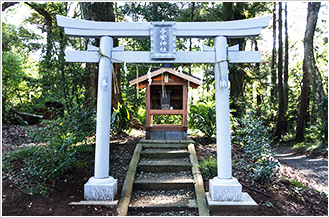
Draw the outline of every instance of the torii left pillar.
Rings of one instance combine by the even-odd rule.
[[[111,58],[113,46],[113,38],[106,36],[102,36],[100,39],[100,52],[102,55],[99,62],[98,88],[97,99],[97,120],[96,139],[95,156],[94,177],[91,177],[84,186],[84,199],[89,200],[100,201],[113,200],[117,192],[117,180],[110,176],[109,175],[110,146],[110,135],[111,103],[112,79],[112,66],[110,58]]]

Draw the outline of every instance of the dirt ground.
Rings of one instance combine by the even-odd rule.
[[[282,164],[280,175],[271,181],[271,184],[260,184],[255,182],[247,177],[246,173],[238,170],[233,165],[233,176],[237,178],[243,187],[243,192],[247,192],[259,205],[258,211],[251,213],[247,212],[243,213],[224,213],[215,215],[224,215],[277,216],[281,215],[302,216],[328,216],[328,197],[313,188],[312,180],[318,184],[322,184],[316,179],[312,178],[309,174],[303,173],[298,169],[286,164]],[[83,186],[93,174],[94,156],[92,154],[83,158],[90,161],[88,169],[77,168],[67,173],[68,179],[57,185],[56,189],[50,196],[46,198],[40,195],[31,195],[25,194],[15,185],[11,179],[2,174],[2,216],[96,216],[117,215],[116,208],[110,208],[103,206],[70,206],[69,203],[83,200]],[[135,133],[135,137],[129,136],[125,136],[111,139],[111,150],[110,171],[112,176],[118,180],[118,194],[114,200],[119,200],[123,184],[130,161],[136,144],[142,135]],[[31,143],[28,135],[21,127],[10,125],[3,125],[2,132],[2,152],[5,153],[18,147]],[[216,154],[216,146],[214,141],[205,141],[201,138],[194,138],[198,159],[203,159]],[[233,160],[244,157],[244,153],[241,148],[233,145],[232,150]],[[302,189],[294,185],[283,177],[295,179],[309,188],[307,189]],[[205,188],[208,192],[208,178],[204,178]],[[297,158],[303,162],[314,162],[301,158]]]
[[[272,179],[271,184],[260,184],[248,178],[246,172],[237,169],[234,164],[233,165],[233,176],[237,178],[242,185],[243,189],[243,192],[247,192],[255,201],[259,206],[258,211],[254,212],[230,213],[219,213],[213,215],[226,216],[280,216],[284,215],[295,216],[328,216],[328,194],[323,194],[314,187],[317,187],[321,190],[322,183],[310,177],[307,171],[311,171],[309,163],[314,161],[308,161],[305,163],[305,159],[301,159],[297,158],[297,164],[300,165],[304,164],[305,166],[304,170],[299,170],[294,167],[284,163],[282,163],[278,177]],[[202,138],[194,138],[197,153],[199,161],[212,155],[216,156],[216,147],[215,140],[211,141],[206,141]],[[244,152],[242,148],[232,144],[232,155],[233,163],[238,160],[244,157]],[[308,188],[304,189],[293,184],[289,179],[293,179],[297,181],[301,184]],[[208,191],[208,178],[203,178],[204,180],[205,190]],[[324,159],[322,163],[324,163],[324,167],[328,168],[327,159]],[[322,157],[314,157],[316,161]],[[309,160],[313,160],[313,158],[309,156]]]
[[[328,158],[326,158],[322,155],[314,156],[308,156],[296,149],[291,149],[280,147],[278,147],[272,150],[276,153],[276,158],[284,165],[288,168],[290,167],[295,169],[295,172],[300,175],[300,183],[308,183],[310,187],[319,191],[327,193],[329,192],[328,185]]]

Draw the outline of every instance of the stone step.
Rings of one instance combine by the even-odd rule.
[[[194,210],[189,209],[189,210],[170,211],[162,211],[158,212],[152,211],[147,211],[139,212],[140,208],[135,208],[130,210],[128,216],[150,216],[154,217],[163,216],[198,216],[198,213],[197,208]]]
[[[182,158],[187,157],[190,155],[189,151],[185,150],[177,150],[159,149],[149,149],[141,152],[141,157],[144,158],[154,158],[163,159],[178,158]]]
[[[195,143],[194,142],[192,139],[182,140],[154,140],[146,139],[142,139],[138,142],[140,143],[147,144],[186,144],[186,145],[191,143]]]
[[[182,171],[191,170],[192,165],[191,165],[190,161],[183,159],[173,159],[163,160],[151,159],[147,159],[145,160],[141,160],[139,164],[138,165],[138,172],[175,172]]]
[[[172,143],[174,144],[157,143],[142,143],[143,147],[146,148],[152,148],[156,149],[165,148],[187,148],[187,144],[179,144],[181,143],[176,144]]]
[[[143,191],[139,190],[134,192],[129,207],[129,211],[140,211],[146,212],[151,211],[155,212],[172,211],[196,210],[197,206],[194,193],[193,191],[185,189],[179,190],[157,191]]]
[[[138,190],[174,190],[188,188],[186,187],[194,188],[194,180],[192,179],[158,179],[154,180],[146,179],[136,179],[133,185],[133,189]]]

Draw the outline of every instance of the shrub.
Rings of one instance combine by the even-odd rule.
[[[77,109],[69,111],[64,117],[49,121],[45,120],[41,123],[45,126],[31,133],[31,135],[38,143],[32,146],[22,147],[3,155],[3,172],[14,179],[12,180],[25,192],[31,194],[39,193],[45,196],[49,195],[59,181],[64,178],[64,174],[79,164],[81,165],[81,161],[78,161],[79,154],[85,152],[89,152],[93,150],[87,143],[87,137],[95,134],[95,112],[85,109]]]
[[[241,167],[248,171],[248,176],[260,182],[266,182],[270,178],[277,175],[280,166],[279,162],[274,158],[275,154],[271,153],[271,149],[270,142],[271,144],[269,129],[262,125],[260,121],[255,118],[254,114],[250,113],[242,120],[242,124],[237,132],[236,139],[244,149],[244,151],[251,161],[242,160],[238,163]]]
[[[14,178],[14,181],[25,193],[34,194],[40,193],[44,196],[48,196],[55,187],[56,184],[65,173],[74,166],[76,159],[76,153],[75,149],[63,150],[57,150],[50,146],[29,146],[19,148],[3,156],[3,162],[7,163],[3,170],[8,175]]]
[[[199,168],[201,172],[203,177],[210,178],[212,178],[216,176],[217,174],[217,159],[212,156],[211,155],[209,159],[204,159],[202,163],[203,164],[199,164]]]
[[[188,116],[189,116],[189,120],[188,125],[189,123],[189,128],[197,129],[201,131],[205,136],[206,138],[210,138],[214,135],[216,134],[216,121],[215,106],[215,102],[211,103],[210,103],[199,102],[195,104],[190,106],[190,110]]]
[[[118,101],[118,108],[113,111],[111,119],[111,130],[113,133],[114,134],[120,134],[125,130],[129,129],[130,131],[129,121],[130,123],[130,115],[129,110],[124,104],[120,104]]]

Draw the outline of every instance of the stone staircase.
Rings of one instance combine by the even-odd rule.
[[[195,166],[197,161],[193,143],[193,140],[146,140],[142,139],[139,143],[140,148],[139,159],[135,160],[136,166],[134,171],[133,165],[131,170],[135,172],[134,179],[132,183],[129,204],[127,199],[127,214],[119,211],[119,215],[140,216],[188,216],[209,215],[206,203],[204,187],[201,187],[200,180],[196,181],[197,178],[201,177],[197,166]],[[120,203],[119,210],[126,206]],[[196,191],[196,185],[199,190],[203,191]]]

